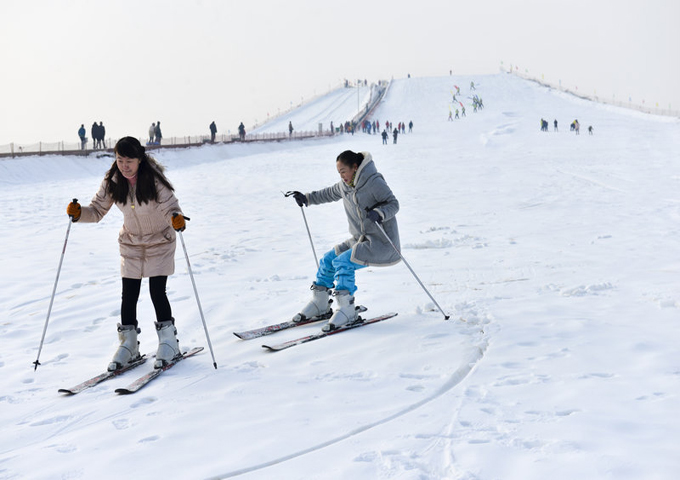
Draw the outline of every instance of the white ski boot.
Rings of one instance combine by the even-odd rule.
[[[296,322],[300,322],[315,317],[327,318],[332,314],[332,310],[330,306],[332,302],[331,298],[331,290],[323,286],[313,283],[310,288],[313,294],[312,298],[308,303],[301,311],[301,312],[295,315],[292,320]]]
[[[338,309],[336,309],[328,323],[322,327],[322,331],[327,332],[331,331],[348,324],[355,322],[358,318],[358,313],[355,307],[355,299],[348,290],[336,290],[333,294],[337,299]]]
[[[156,369],[162,368],[170,362],[181,356],[181,353],[177,337],[176,338],[177,331],[174,325],[174,319],[155,323],[156,329],[159,341],[159,344],[154,365]]]
[[[138,336],[138,334],[142,331],[133,325],[126,325],[118,324],[117,328],[120,344],[111,362],[108,367],[108,371],[114,371],[124,367],[133,362],[140,359]]]

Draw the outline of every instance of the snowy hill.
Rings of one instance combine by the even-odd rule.
[[[320,123],[324,130],[328,130],[331,122],[337,127],[346,121],[351,121],[361,107],[366,105],[371,95],[371,87],[363,86],[349,88],[341,87],[334,90],[309,102],[301,107],[280,115],[276,118],[253,130],[252,133],[272,133],[287,132],[290,121],[296,131],[317,131]]]
[[[0,478],[13,479],[221,478],[258,479],[442,479],[473,480],[674,479],[680,470],[678,398],[680,394],[678,256],[680,122],[586,102],[504,74],[474,77],[411,78],[394,81],[374,116],[381,122],[414,121],[414,130],[383,146],[379,135],[356,134],[299,142],[215,146],[158,152],[185,213],[192,218],[184,235],[218,365],[215,371],[208,351],[177,365],[134,396],[117,396],[114,391],[151,368],[149,364],[70,398],[56,393],[104,370],[116,348],[120,302],[120,284],[117,234],[123,216],[114,208],[100,224],[73,224],[38,370],[33,368],[68,224],[64,209],[73,196],[85,203],[95,194],[111,158],[35,157],[0,161],[0,208],[4,213],[4,267],[0,280],[0,425]],[[451,319],[445,322],[404,265],[359,270],[357,300],[374,315],[396,310],[396,318],[277,353],[264,352],[261,340],[240,341],[231,333],[288,319],[307,301],[315,267],[300,209],[281,191],[318,189],[339,181],[334,158],[344,150],[369,151],[402,205],[398,217],[403,255]],[[182,248],[178,245],[175,275],[169,279],[168,292],[183,347],[207,346]],[[305,211],[318,255],[349,236],[342,206],[334,204],[311,207]],[[142,352],[155,352],[154,317],[145,282],[138,311]],[[447,121],[455,84],[467,103],[474,92],[482,98],[486,109],[455,121]],[[327,117],[331,97],[295,112],[300,125]],[[316,324],[275,334],[266,341],[283,341],[320,330]],[[574,118],[583,125],[579,137],[567,128]],[[550,132],[540,132],[540,118],[550,121]]]

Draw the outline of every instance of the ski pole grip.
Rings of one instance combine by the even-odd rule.
[[[175,212],[174,214],[173,212],[173,218],[181,214],[177,213],[179,212]],[[192,219],[188,218],[190,217],[184,216],[184,218],[186,221],[190,221]]]

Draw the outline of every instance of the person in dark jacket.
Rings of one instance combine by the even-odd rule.
[[[382,175],[377,170],[370,153],[346,150],[337,157],[336,168],[342,180],[332,186],[305,194],[295,191],[293,195],[299,206],[317,205],[342,200],[349,225],[351,237],[329,251],[322,257],[316,278],[311,287],[313,293],[312,300],[292,319],[299,322],[313,317],[330,318],[322,330],[330,331],[357,320],[354,295],[357,289],[355,281],[355,271],[368,266],[392,266],[401,260],[399,252],[400,244],[396,215],[399,209],[399,203]],[[331,294],[335,297],[339,308],[333,313],[330,307]],[[378,224],[382,225],[385,233],[381,232]]]
[[[210,124],[209,128],[211,133],[211,143],[214,143],[215,141],[215,137],[217,132],[217,128],[215,123],[214,121]]]
[[[93,149],[97,149],[97,143],[99,136],[99,127],[96,123],[96,121],[92,124],[91,130],[91,134],[93,145]]]

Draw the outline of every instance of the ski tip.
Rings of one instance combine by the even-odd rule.
[[[116,394],[125,395],[133,393],[133,392],[125,388],[119,388],[115,390],[115,392]]]
[[[64,394],[68,396],[74,395],[74,392],[70,390],[66,389],[59,389],[58,392]]]

